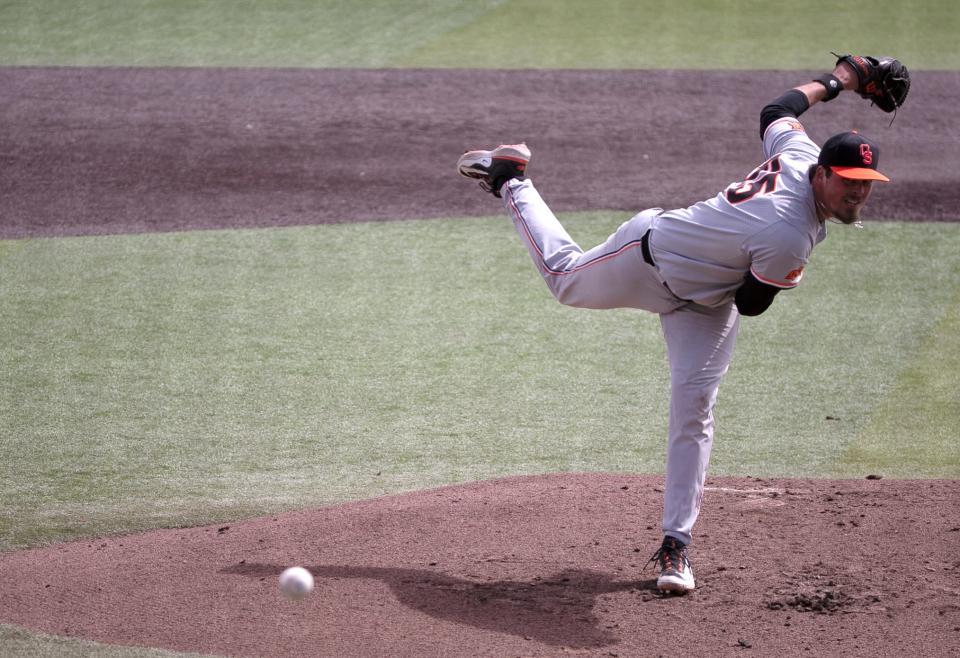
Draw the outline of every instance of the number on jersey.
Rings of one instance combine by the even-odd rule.
[[[779,155],[775,155],[752,171],[742,183],[735,183],[728,187],[726,194],[727,201],[732,204],[738,204],[749,200],[756,196],[770,193],[776,190],[781,168]]]

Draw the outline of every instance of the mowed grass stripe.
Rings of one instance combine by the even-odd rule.
[[[0,65],[276,67],[344,67],[377,68],[395,65],[404,54],[495,9],[504,0],[403,0],[367,0],[344,2],[337,0],[274,0],[265,3],[248,0],[203,0],[195,3],[170,0],[46,0],[40,3],[27,0],[0,3]]]
[[[720,3],[709,0],[680,0],[672,3],[611,0],[447,0],[443,2],[371,0],[347,3],[336,0],[277,0],[266,3],[247,0],[207,0],[187,3],[176,0],[46,0],[42,3],[16,0],[0,4],[0,65],[321,67],[588,68],[823,69],[830,61],[830,51],[895,54],[915,70],[960,68],[960,52],[955,46],[955,36],[960,30],[960,16],[951,2],[920,0],[884,0],[871,4],[870,9],[819,0],[772,9],[760,0]]]
[[[5,459],[0,462],[0,548],[5,550],[62,539],[220,520],[510,474],[561,471],[662,471],[669,386],[659,323],[652,315],[625,310],[598,312],[561,307],[549,296],[506,218],[478,219],[17,241],[0,248],[4,379],[0,384]],[[930,346],[951,346],[949,312],[960,277],[960,225],[889,223],[857,229],[833,226],[799,289],[780,296],[770,314],[745,321],[736,359],[721,392],[713,473],[779,476],[862,475],[876,467],[876,451],[896,450],[896,427],[871,422],[904,399],[920,399],[937,364]],[[934,442],[913,461],[885,461],[884,475],[901,477],[958,476],[958,468],[939,449],[943,428],[957,426],[956,407],[946,405],[912,423],[917,442]],[[568,215],[571,232],[586,245],[601,240],[623,220],[622,212]],[[848,449],[870,431],[870,458],[860,462]],[[956,370],[948,371],[939,386],[956,385]],[[916,267],[918,253],[939,268]],[[904,376],[919,367],[924,377]]]
[[[778,8],[774,12],[764,0],[744,0],[734,3],[719,3],[712,0],[683,0],[668,3],[608,0],[586,3],[575,0],[510,0],[478,18],[427,43],[399,60],[402,65],[490,68],[733,69],[823,69],[832,63],[830,51],[896,55],[915,69],[956,69],[960,64],[960,53],[954,45],[960,19],[952,3],[918,0],[875,2],[867,13],[854,6],[819,0]]]

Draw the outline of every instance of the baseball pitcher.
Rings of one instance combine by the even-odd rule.
[[[879,170],[880,149],[873,141],[853,131],[835,134],[820,148],[808,137],[798,117],[816,103],[833,99],[843,90],[854,91],[886,112],[894,112],[905,100],[911,83],[907,69],[894,58],[847,55],[838,58],[833,71],[790,90],[762,108],[759,125],[766,161],[712,198],[683,209],[646,209],[625,222],[602,244],[584,252],[566,232],[524,173],[532,155],[526,144],[502,145],[492,150],[467,151],[458,161],[459,174],[479,180],[483,189],[502,199],[519,234],[552,294],[563,304],[591,309],[636,308],[659,314],[669,359],[671,395],[662,527],[664,540],[652,559],[659,571],[657,586],[663,592],[686,593],[696,585],[687,550],[700,508],[714,432],[713,410],[721,380],[731,361],[741,316],[756,316],[767,310],[779,292],[799,286],[813,248],[826,237],[826,222],[857,223],[874,181],[889,181]]]

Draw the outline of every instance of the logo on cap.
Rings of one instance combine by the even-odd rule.
[[[859,180],[868,180],[889,181],[886,176],[877,171],[881,154],[879,147],[870,140],[853,131],[836,134],[826,141],[818,157],[818,164],[827,168],[844,178]]]

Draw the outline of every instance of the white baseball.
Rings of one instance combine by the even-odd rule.
[[[310,572],[302,567],[296,566],[285,569],[279,577],[279,586],[282,593],[287,597],[293,600],[299,600],[305,597],[313,590],[314,584],[314,580]]]

